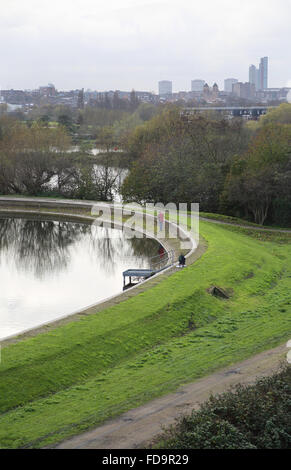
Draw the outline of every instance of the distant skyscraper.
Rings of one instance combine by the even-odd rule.
[[[260,89],[267,89],[268,87],[268,57],[265,57],[261,58],[259,69],[260,75]]]
[[[168,95],[172,94],[172,81],[168,81],[164,80],[165,81],[159,81],[158,86],[159,84],[159,95]]]
[[[254,85],[255,85],[256,90],[260,90],[267,89],[268,87],[268,57],[263,57],[262,59],[261,57],[259,68],[256,68],[254,64],[249,67],[249,82]]]
[[[191,81],[191,91],[194,92],[202,92],[205,84],[205,80],[197,79]]]
[[[232,88],[233,84],[237,83],[238,81],[237,79],[233,78],[229,78],[224,80],[224,91],[230,93],[232,93]]]
[[[249,68],[249,82],[255,86],[256,90],[259,90],[260,88],[260,78],[259,69],[256,68],[255,65],[251,65]]]

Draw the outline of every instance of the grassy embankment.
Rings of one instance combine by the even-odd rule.
[[[262,350],[271,348],[289,339],[291,334],[291,237],[284,235],[258,239],[258,233],[246,235],[243,229],[220,226],[201,221],[200,230],[208,245],[208,250],[196,263],[166,279],[150,290],[95,315],[85,316],[82,320],[3,348],[0,369],[0,447],[42,447],[82,431],[122,412],[175,389],[180,384],[190,382],[219,368],[243,359]],[[234,291],[229,301],[213,297],[206,291],[212,284]]]

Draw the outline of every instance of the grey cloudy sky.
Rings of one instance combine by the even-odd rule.
[[[191,79],[202,78],[211,84],[216,80],[221,88],[224,78],[233,77],[243,81],[248,81],[248,66],[252,63],[257,64],[260,57],[268,55],[270,59],[269,86],[291,86],[291,0],[78,0],[0,0],[0,31],[1,49],[0,84],[2,88],[34,88],[52,81],[58,89],[90,88],[99,90],[116,89],[157,90],[157,81],[165,79],[172,79],[174,91],[189,90]]]

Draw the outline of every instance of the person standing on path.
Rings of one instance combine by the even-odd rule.
[[[160,233],[163,229],[164,220],[164,216],[163,212],[160,211],[158,215],[158,219],[159,223]]]

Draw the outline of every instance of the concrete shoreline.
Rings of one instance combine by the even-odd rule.
[[[111,207],[109,203],[94,201],[86,201],[44,198],[17,198],[16,197],[0,197],[0,217],[3,216],[19,217],[27,215],[33,217],[52,220],[56,219],[91,224],[96,220],[96,216],[88,215],[88,211],[94,207],[99,209]],[[175,264],[123,292],[111,296],[77,311],[67,314],[49,322],[45,322],[33,328],[30,328],[21,332],[1,340],[1,346],[4,347],[10,344],[18,342],[29,337],[32,337],[63,325],[72,321],[78,321],[84,316],[100,312],[105,309],[128,299],[152,287],[177,270]],[[192,247],[186,255],[187,265],[191,264],[197,260],[206,250],[206,244],[204,240],[200,240],[197,247],[193,238],[190,242]],[[177,244],[173,239],[168,239],[162,242],[151,233],[147,232],[142,227],[137,230],[156,240],[163,245],[166,251],[174,250],[177,254],[178,249]],[[121,228],[123,223],[114,222],[115,228]],[[105,224],[111,224],[110,220],[102,219],[102,215],[100,219]],[[180,231],[185,233],[181,227],[178,227]],[[175,225],[170,222],[166,222],[170,225]],[[65,212],[69,210],[74,212]],[[154,219],[154,216],[148,215]]]

